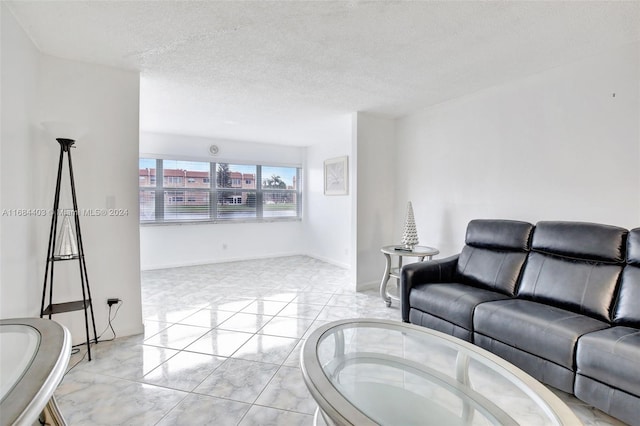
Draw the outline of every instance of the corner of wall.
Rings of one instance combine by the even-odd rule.
[[[357,163],[355,176],[357,198],[354,202],[355,208],[356,274],[356,289],[369,287],[381,278],[384,268],[384,259],[380,252],[380,247],[393,243],[394,211],[396,184],[396,139],[396,119],[367,113],[358,113],[356,127],[354,149]]]

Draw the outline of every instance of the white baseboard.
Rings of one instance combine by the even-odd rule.
[[[378,289],[380,288],[380,282],[378,281],[369,281],[371,282],[357,283],[356,286],[356,290],[357,292],[361,292],[369,290]]]
[[[141,271],[147,271],[183,267],[232,262],[241,261],[266,259],[273,258],[297,256],[306,256],[312,258],[346,269],[350,269],[350,265],[327,258],[306,253],[294,252],[289,253],[281,253],[255,256],[245,257],[247,256],[237,257],[231,257],[222,259],[218,258],[212,259],[207,259],[190,262],[181,262],[150,265],[145,265],[141,266]]]
[[[351,269],[349,264],[344,264],[346,263],[336,261],[322,256],[312,255],[314,254],[305,253],[307,254],[302,254],[305,256],[336,266],[340,267],[344,269]]]
[[[283,253],[246,257],[248,256],[237,257],[206,259],[190,262],[185,262],[169,263],[154,265],[147,265],[141,266],[141,271],[146,271],[164,269],[193,266],[198,266],[212,264],[224,263],[241,261],[254,260],[283,257],[302,256],[305,254],[291,252],[293,253]]]
[[[117,338],[131,336],[140,334],[144,333],[144,326],[142,323],[138,325],[133,327],[131,327],[123,328],[118,325],[119,326],[114,326],[115,329],[117,334]]]

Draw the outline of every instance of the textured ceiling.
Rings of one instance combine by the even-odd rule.
[[[340,137],[350,112],[367,111],[396,117],[427,106],[567,63],[612,47],[640,40],[640,1],[571,2],[458,2],[320,1],[316,2],[180,1],[10,1],[10,9],[41,51],[50,55],[141,71],[141,130],[300,145],[310,145]]]

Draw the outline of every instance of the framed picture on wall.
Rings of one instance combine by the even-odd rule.
[[[341,157],[333,158],[324,161],[324,195],[348,195],[348,156],[343,156]]]

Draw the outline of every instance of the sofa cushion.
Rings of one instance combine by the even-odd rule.
[[[621,263],[625,261],[626,255],[626,239],[628,232],[625,228],[599,224],[580,222],[541,221],[537,223],[534,231],[530,250],[585,260],[591,260],[603,262]]]
[[[510,295],[514,295],[516,286],[530,246],[530,238],[533,226],[526,222],[506,220],[493,220],[479,219],[472,221],[468,224],[465,241],[466,245],[460,254],[456,270],[455,281],[499,292]]]
[[[473,312],[476,306],[480,303],[493,300],[501,300],[509,297],[502,294],[479,288],[471,287],[467,285],[458,283],[442,283],[438,284],[424,284],[416,286],[412,289],[409,298],[411,307],[439,318],[464,328],[467,330],[472,330],[473,322]]]
[[[627,263],[631,265],[640,266],[640,228],[635,228],[630,231],[628,236],[627,245]]]
[[[478,219],[470,221],[467,227],[465,242],[469,246],[516,251],[528,251],[530,247],[530,239],[533,229],[533,225],[527,222],[508,220],[500,220]]]
[[[487,289],[496,291],[513,296],[529,249],[529,244],[533,227],[530,223],[511,220],[499,220],[477,219],[471,221],[467,227],[467,234],[465,240],[466,246],[462,249],[456,269],[456,281]]]
[[[619,291],[617,296],[614,314],[614,323],[617,325],[623,325],[638,328],[640,328],[640,309],[639,305],[640,297],[640,227],[630,231],[627,242],[627,264],[622,274]]]
[[[568,393],[573,393],[573,385],[576,373],[572,370],[514,347],[510,346],[491,338],[478,333],[473,333],[473,343],[495,354],[508,361],[538,380],[554,387]]]
[[[619,325],[623,325],[638,328],[640,329],[640,268],[629,264],[624,269],[620,283],[620,287],[616,301],[614,316],[614,324]]]
[[[465,246],[460,254],[456,271],[456,280],[463,283],[510,295],[511,296],[515,294],[517,284],[527,257],[526,253],[520,252],[511,252]]]
[[[574,394],[581,400],[599,409],[631,426],[636,426],[640,425],[640,397],[620,390],[616,388],[579,374],[577,374],[575,379]]]
[[[476,332],[565,367],[574,371],[574,359],[575,347],[579,337],[586,333],[610,327],[607,323],[555,307],[526,300],[510,299],[484,303],[477,306],[474,315],[474,328]]]
[[[585,335],[579,340],[576,353],[577,373],[610,385],[627,392],[640,396],[640,330],[628,327],[614,327],[599,331]]]
[[[432,329],[458,338],[470,342],[472,341],[473,333],[467,329],[456,325],[452,323],[416,309],[411,308],[409,314],[409,319],[411,323]]]
[[[518,291],[518,297],[525,298],[542,303],[547,303],[568,310],[587,315],[606,321],[610,321],[615,292],[622,266],[615,264],[607,264],[587,262],[531,252],[529,256]]]

